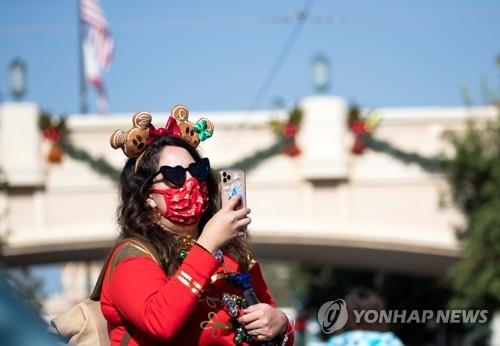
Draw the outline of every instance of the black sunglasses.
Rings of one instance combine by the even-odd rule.
[[[189,171],[191,175],[199,181],[204,181],[207,179],[210,169],[210,163],[208,158],[202,158],[201,160],[192,163],[186,168],[179,165],[174,167],[168,166],[161,166],[159,170],[151,177],[152,180],[159,174],[161,173],[165,181],[170,183],[177,187],[181,187],[184,185],[186,178],[186,171]]]

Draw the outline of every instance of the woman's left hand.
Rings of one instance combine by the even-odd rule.
[[[285,332],[288,323],[288,319],[284,313],[278,309],[271,306],[271,305],[264,303],[260,303],[258,304],[252,305],[243,310],[243,315],[238,318],[238,321],[245,327],[249,334],[254,340],[261,341],[265,341],[272,340],[277,335]]]

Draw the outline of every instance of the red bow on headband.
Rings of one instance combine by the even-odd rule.
[[[148,143],[149,144],[157,138],[159,137],[166,136],[176,136],[180,137],[180,129],[176,121],[171,115],[168,119],[167,123],[164,128],[161,127],[157,129],[151,124],[149,128],[149,132]]]

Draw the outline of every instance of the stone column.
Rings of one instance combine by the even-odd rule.
[[[305,179],[315,180],[334,179],[345,179],[347,175],[347,154],[345,142],[347,127],[346,123],[347,111],[348,109],[345,100],[339,97],[330,95],[326,96],[314,96],[308,97],[302,100],[299,105],[303,111],[303,116],[302,125],[297,137],[297,142],[302,151],[300,168],[301,174]]]

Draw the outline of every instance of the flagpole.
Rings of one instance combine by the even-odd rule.
[[[78,31],[78,48],[79,64],[80,86],[80,113],[84,114],[88,113],[87,90],[87,85],[85,76],[84,61],[84,53],[83,44],[84,40],[85,30],[84,24],[81,15],[81,5],[80,0],[76,0],[77,4]]]

